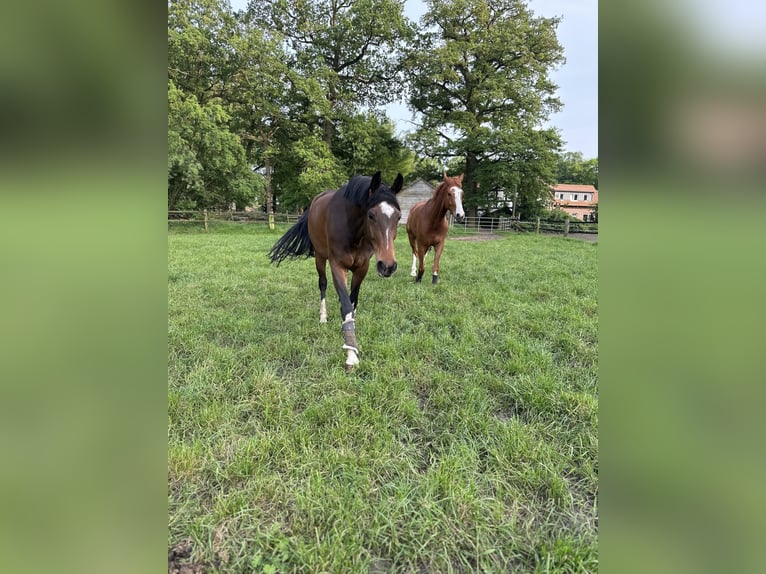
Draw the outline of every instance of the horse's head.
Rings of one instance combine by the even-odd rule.
[[[381,181],[381,173],[377,172],[372,178],[370,186],[366,217],[367,235],[371,241],[377,262],[376,267],[380,276],[385,277],[391,276],[397,268],[394,246],[399,221],[401,217],[401,211],[395,195],[401,191],[403,184],[403,177],[399,173],[391,189]]]
[[[454,214],[456,221],[459,223],[463,221],[465,215],[462,203],[463,195],[462,182],[463,178],[463,174],[452,177],[447,176],[446,171],[443,171],[443,184],[446,189],[444,202],[445,206],[450,212]]]

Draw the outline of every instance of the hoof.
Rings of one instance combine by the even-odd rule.
[[[357,352],[350,348],[345,347],[347,355],[346,359],[345,364],[346,371],[350,372],[355,366],[359,364],[359,360]]]
[[[435,285],[438,283],[438,277],[437,275],[433,275],[432,278],[432,284]]]
[[[325,317],[320,317],[320,324],[326,324],[327,322],[327,318]]]

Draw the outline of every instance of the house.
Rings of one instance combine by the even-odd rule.
[[[595,221],[594,210],[598,204],[598,191],[593,185],[567,184],[557,184],[551,188],[552,196],[552,203],[551,205],[553,209],[560,209],[583,221]]]
[[[401,209],[401,217],[400,224],[406,224],[410,209],[419,201],[430,199],[436,187],[422,179],[418,179],[407,186],[396,196]]]

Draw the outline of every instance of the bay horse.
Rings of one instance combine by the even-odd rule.
[[[377,171],[372,177],[356,175],[337,190],[324,191],[312,199],[310,206],[299,219],[275,244],[269,252],[270,262],[278,264],[288,258],[315,256],[320,296],[320,323],[327,323],[326,296],[327,283],[326,264],[329,260],[334,287],[339,297],[342,321],[341,329],[344,340],[343,348],[347,354],[345,364],[349,371],[359,364],[359,350],[355,335],[355,316],[361,284],[367,274],[372,253],[376,256],[376,270],[381,277],[390,277],[397,268],[394,246],[401,210],[396,197],[403,187],[403,177],[399,173],[391,189],[381,181],[381,172]],[[352,271],[350,294],[347,288],[347,272]]]
[[[434,250],[434,261],[432,271],[432,284],[437,284],[440,261],[449,227],[446,217],[447,211],[452,212],[459,223],[465,216],[462,204],[463,191],[462,186],[463,175],[452,177],[448,177],[445,170],[443,174],[443,180],[434,191],[430,199],[418,202],[410,210],[406,225],[410,245],[412,250],[413,258],[411,276],[416,277],[415,282],[420,282],[424,273],[424,261],[425,255],[433,246]]]

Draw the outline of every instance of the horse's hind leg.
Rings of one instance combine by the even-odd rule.
[[[315,258],[315,262],[318,275],[318,284],[320,292],[320,323],[327,323],[326,293],[327,287],[326,263],[326,259],[316,255]]]

